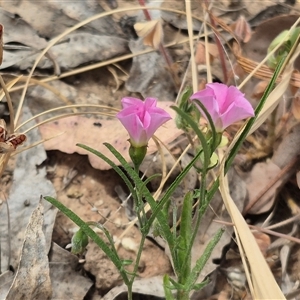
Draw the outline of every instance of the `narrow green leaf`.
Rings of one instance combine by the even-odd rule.
[[[206,280],[200,283],[196,284],[193,285],[192,290],[200,290],[204,288],[210,281],[209,279]]]
[[[78,226],[79,226],[81,230],[95,242],[109,258],[112,261],[119,271],[123,279],[125,284],[127,285],[129,284],[129,280],[125,271],[123,267],[123,265],[122,261],[107,245],[89,226],[86,222],[85,222],[78,216],[56,199],[45,195],[44,199],[51,203],[51,204],[57,208],[70,219]]]
[[[228,171],[234,159],[242,144],[246,137],[260,112],[264,106],[266,101],[268,97],[275,87],[276,81],[282,70],[283,65],[284,66],[286,58],[282,58],[279,62],[269,83],[259,103],[255,110],[255,117],[249,119],[245,127],[238,140],[232,149],[227,159],[226,160],[224,172],[226,174]],[[208,202],[210,201],[217,190],[219,186],[219,178],[217,178],[213,184],[213,185],[207,195]]]
[[[86,150],[94,154],[109,164],[117,173],[122,179],[127,186],[134,199],[135,203],[137,202],[137,196],[136,191],[128,178],[120,168],[113,162],[108,158],[105,156],[100,152],[88,146],[81,144],[77,144],[77,146]]]
[[[214,235],[213,239],[209,242],[200,258],[197,260],[196,264],[192,270],[190,275],[186,283],[186,289],[191,291],[195,283],[198,278],[200,273],[204,267],[211,255],[215,247],[221,238],[224,231],[223,227]]]
[[[193,196],[192,192],[189,192],[185,195],[182,208],[180,228],[178,239],[177,257],[179,261],[180,270],[180,274],[177,274],[179,279],[179,283],[184,284],[190,273],[191,269],[191,253],[186,252],[191,241],[192,235],[192,214],[193,200]]]
[[[193,120],[190,116],[175,106],[171,106],[171,108],[177,112],[180,116],[186,120],[186,121],[191,127],[200,140],[204,155],[203,168],[205,170],[206,170],[210,162],[210,154],[211,156],[210,150],[205,137],[204,135],[198,127],[200,126],[195,122]]]
[[[167,300],[175,300],[175,299],[172,293],[172,287],[171,283],[169,279],[170,278],[168,274],[164,275],[163,280],[163,286],[166,299]]]
[[[122,262],[123,266],[127,266],[132,264],[133,262],[133,260],[122,260]]]
[[[218,145],[216,145],[217,135],[216,128],[215,130],[215,125],[212,119],[210,114],[208,112],[205,106],[197,99],[194,99],[192,100],[197,102],[197,103],[201,108],[206,116],[207,119],[209,123],[210,128],[212,132],[212,136],[211,151],[213,152]]]
[[[89,239],[88,241],[88,236],[81,230],[83,229],[79,229],[73,236],[71,240],[71,246],[72,244],[71,253],[76,254],[82,254],[86,249],[87,244],[88,246]]]
[[[271,79],[258,105],[255,110],[255,116],[252,118],[250,118],[245,127],[238,140],[232,149],[226,161],[225,168],[225,174],[226,174],[233,161],[233,160],[241,146],[251,128],[260,112],[264,106],[266,101],[268,97],[275,87],[276,81],[282,70],[281,70],[285,63],[285,58],[281,59],[277,66]]]
[[[153,221],[154,221],[153,212],[160,204],[161,202],[157,203],[154,199],[147,187],[145,187],[144,183],[137,174],[130,166],[118,151],[111,145],[107,143],[103,143],[115,156],[119,161],[125,170],[134,182],[136,185],[137,190],[143,191],[143,195],[150,206],[152,210],[152,215],[148,221],[147,220],[147,225],[146,232],[149,231]],[[160,225],[160,228],[163,234],[163,236],[166,240],[168,244],[172,246],[174,243],[172,234],[170,229],[168,225],[168,220],[167,222],[166,217],[162,212],[161,208],[157,211],[156,216],[158,221]]]

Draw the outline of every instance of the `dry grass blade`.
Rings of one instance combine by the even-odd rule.
[[[191,59],[192,81],[193,91],[194,92],[196,92],[198,89],[198,83],[197,68],[195,60],[194,50],[193,39],[193,27],[191,9],[191,1],[187,0],[185,0],[186,8],[186,15],[188,30],[189,40]]]
[[[286,37],[287,38],[300,22],[300,17],[293,25],[283,38],[281,43],[280,43],[259,63],[254,63],[255,66],[253,70],[251,67],[251,71],[250,73],[243,81],[239,86],[239,90],[240,89],[251,79],[254,74],[259,74],[259,70],[262,68],[264,71],[271,70],[265,66],[264,65],[264,64],[282,45],[285,41]],[[250,66],[254,62],[249,60],[243,58],[246,62],[246,63],[241,65],[242,69],[248,62]],[[241,56],[239,53],[235,53],[235,54],[239,59]]]
[[[221,172],[220,177],[220,191],[227,210],[233,222],[237,240],[251,293],[254,299],[286,299],[276,282],[273,275],[262,254],[257,244],[253,235],[243,217],[239,211],[230,195],[229,191],[227,178],[224,174],[225,159],[223,159],[220,167]],[[292,56],[288,61],[281,81],[272,92],[269,96],[264,107],[253,126],[249,134],[253,132],[262,124],[277,105],[280,98],[286,90],[290,82],[293,71],[293,64],[300,51],[300,46],[298,45]],[[263,64],[267,59],[268,55],[261,63],[256,66],[240,86],[246,83],[249,79]],[[225,158],[237,141],[244,127],[243,126],[235,136],[225,155]]]
[[[114,117],[115,115],[119,110],[112,107],[104,106],[105,105],[89,104],[74,104],[70,105],[58,107],[45,111],[30,118],[21,124],[17,127],[16,126],[16,130],[18,130],[25,125],[35,119],[41,116],[57,111],[75,108],[73,109],[86,107],[89,108],[98,108],[110,111],[112,111],[111,113],[105,112],[94,112],[96,111],[90,112],[81,112],[71,113],[68,115],[92,114],[100,114],[111,117]],[[53,120],[53,117],[52,119],[48,119],[44,121],[43,120],[43,124],[49,122]],[[61,116],[57,116],[54,118],[58,119],[63,117],[63,115],[59,115]],[[38,124],[34,126],[34,128],[40,125],[42,124]],[[27,132],[31,130],[32,128],[27,130]]]
[[[128,11],[142,10],[143,8],[138,6],[139,7],[132,7],[121,9],[117,9],[95,15],[83,21],[78,23],[72,27],[68,29],[49,42],[48,45],[40,54],[36,59],[29,74],[21,96],[20,102],[15,117],[17,121],[19,119],[23,103],[24,103],[26,92],[30,82],[30,80],[33,75],[35,69],[42,58],[49,50],[52,46],[53,46],[63,38],[77,29],[87,24],[100,18],[102,18],[116,13],[120,13]],[[150,7],[146,7],[145,9],[149,10],[150,9],[161,10],[173,12],[184,15],[186,13],[181,11],[173,9],[164,8]],[[55,76],[56,79],[61,78],[63,77],[59,77]]]
[[[226,208],[232,219],[237,238],[240,242],[239,247],[242,256],[243,252],[248,260],[243,262],[252,296],[255,299],[286,299],[275,280],[273,275],[262,254],[257,244],[255,239],[242,215],[239,211],[229,193],[227,177],[224,176],[224,159],[222,165],[222,172],[220,176],[220,191]]]
[[[300,43],[296,49],[296,50],[286,66],[285,71],[282,75],[282,79],[281,81],[271,93],[268,98],[262,110],[258,116],[249,133],[249,135],[251,134],[263,124],[263,123],[273,111],[277,106],[280,100],[282,95],[284,94],[288,87],[289,86],[291,77],[294,69],[293,66],[296,59],[299,56],[300,52]]]
[[[237,62],[242,68],[246,73],[250,73],[255,69],[256,69],[259,64],[256,62],[252,60],[242,56],[236,54]],[[270,80],[274,72],[274,70],[269,68],[265,65],[261,65],[259,69],[255,71],[256,72],[252,75],[255,77],[264,80]],[[296,71],[294,70],[291,75],[290,82],[291,85],[298,88],[300,87],[300,74]],[[278,76],[280,77],[277,79],[277,83],[281,81],[283,76]]]

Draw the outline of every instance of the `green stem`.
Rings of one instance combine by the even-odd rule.
[[[178,290],[177,296],[177,300],[187,300],[191,299],[189,297],[189,291],[185,291],[181,290],[179,292]]]
[[[146,234],[142,234],[142,238],[140,242],[139,249],[137,255],[133,272],[133,274],[130,280],[129,279],[128,290],[128,300],[132,300],[132,289],[133,283],[136,277],[138,269],[139,263],[140,261],[143,248],[146,238]]]
[[[128,296],[128,300],[132,300],[133,299],[132,286],[132,282],[129,286],[128,284],[128,288],[127,286],[128,290],[127,292]]]
[[[209,201],[207,201],[206,196],[206,170],[203,170],[201,176],[201,184],[200,188],[199,207],[198,211],[196,214],[196,221],[195,228],[194,228],[191,240],[186,251],[187,255],[190,255],[195,239],[197,235],[201,220],[202,217],[207,207],[208,207]],[[181,282],[179,283],[184,284],[184,282]],[[184,298],[178,298],[181,299],[186,299]]]

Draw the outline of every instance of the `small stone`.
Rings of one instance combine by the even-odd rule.
[[[131,251],[135,253],[137,253],[138,249],[138,246],[133,239],[126,237],[125,236],[122,240],[121,245],[122,243],[123,248],[129,251]]]

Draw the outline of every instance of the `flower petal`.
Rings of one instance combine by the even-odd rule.
[[[137,98],[131,97],[123,97],[121,101],[123,109],[126,108],[134,106],[138,106],[143,105],[143,101]]]
[[[191,100],[195,100],[195,99],[202,103],[210,115],[212,119],[212,120],[215,124],[218,123],[219,116],[220,116],[219,112],[219,108],[218,101],[217,103],[215,96],[214,98],[213,90],[209,89],[207,89],[197,92],[190,97]],[[208,121],[205,114],[204,113],[199,105],[197,105],[197,101],[193,101],[200,111],[203,117]]]
[[[217,102],[218,102],[219,110],[221,113],[223,110],[223,106],[226,105],[228,89],[228,86],[224,84],[218,83],[210,83],[212,84],[207,84],[206,87],[207,89],[211,89]],[[230,104],[229,102],[228,105]]]
[[[162,109],[156,107],[157,99],[148,97],[143,101],[139,99],[130,97],[124,97],[122,101],[123,110],[118,113],[117,117],[121,122],[128,132],[130,136],[130,141],[133,146],[138,147],[145,146],[154,133],[160,126],[171,118],[169,114]]]
[[[230,125],[236,122],[249,117],[253,117],[254,113],[253,109],[251,105],[247,100],[247,102],[243,101],[240,100],[233,103],[231,105],[225,113],[221,116],[223,127],[223,129],[227,128]]]
[[[245,118],[254,116],[254,112],[252,106],[240,91],[234,86],[227,87],[226,85],[218,83],[210,83],[212,84],[207,84],[205,89],[194,94],[189,98],[192,100],[196,99],[200,101],[205,107],[210,115],[214,123],[216,130],[220,132],[233,123],[237,121],[241,120]],[[194,101],[203,116],[206,118],[201,108],[197,103],[197,101]]]

